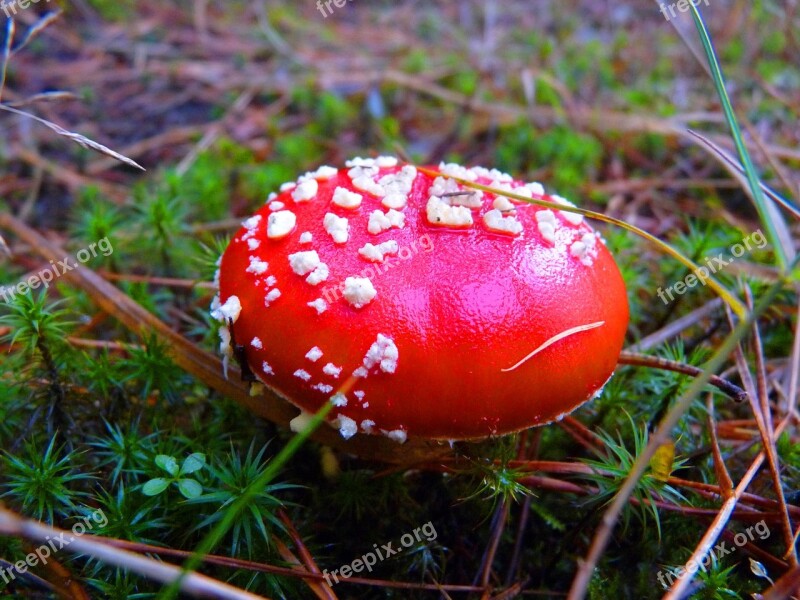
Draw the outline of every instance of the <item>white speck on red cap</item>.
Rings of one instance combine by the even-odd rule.
[[[564,211],[559,211],[560,216],[572,225],[577,226],[581,224],[584,219],[583,215],[576,213]],[[566,206],[575,207],[573,203],[563,197],[556,195],[551,195],[552,200],[559,204]]]
[[[249,265],[245,271],[251,273],[258,275],[262,274],[267,271],[269,266],[268,262],[261,260],[255,256],[249,256]]]
[[[292,374],[296,377],[301,379],[305,381],[309,381],[311,379],[311,375],[306,371],[302,369],[298,369]]]
[[[318,298],[313,301],[306,304],[315,309],[319,315],[327,310],[327,304],[323,298]]]
[[[262,218],[262,215],[255,215],[248,218],[242,222],[242,226],[250,232],[256,229]]]
[[[357,432],[358,428],[356,422],[350,418],[340,414],[338,417],[338,424],[340,433],[344,439],[348,439],[354,436]]]
[[[309,177],[324,180],[330,179],[338,174],[338,169],[325,165],[324,165],[319,167],[316,171],[309,173]]]
[[[266,294],[265,299],[265,306],[267,307],[281,296],[281,291],[276,288],[271,290]]]
[[[323,353],[319,347],[314,346],[306,353],[305,358],[313,362],[318,361],[323,355]]]
[[[355,308],[360,309],[372,301],[377,294],[377,292],[370,279],[362,277],[347,277],[344,282],[343,297]]]
[[[270,214],[268,218],[267,237],[271,239],[279,239],[284,237],[290,233],[294,228],[296,224],[296,215],[292,212],[288,210],[282,210]]]
[[[337,244],[342,244],[347,242],[349,235],[349,230],[348,219],[341,217],[329,212],[324,216],[323,224],[326,230]]]
[[[298,184],[296,188],[292,191],[291,195],[294,201],[298,203],[307,202],[315,197],[318,191],[318,182],[314,179],[306,179]]]
[[[552,210],[547,209],[545,210],[541,210],[536,213],[536,217],[539,232],[544,239],[549,242],[555,244],[555,237],[556,217]]]
[[[368,370],[378,365],[383,372],[390,373],[394,373],[396,370],[399,356],[399,352],[397,347],[392,339],[382,334],[378,334],[376,341],[371,346],[367,352],[363,360],[363,366]]]
[[[332,363],[328,362],[323,368],[323,373],[331,376],[335,378],[339,377],[343,367],[338,367]]]
[[[426,207],[426,216],[429,224],[437,226],[448,226],[461,227],[472,226],[473,221],[471,212],[469,208],[462,206],[453,206],[443,201],[439,196],[431,196],[428,200]]]
[[[399,250],[399,244],[394,240],[388,240],[377,245],[369,243],[366,244],[358,251],[361,256],[372,262],[377,262],[382,263],[386,255],[396,255]]]
[[[507,212],[515,210],[515,206],[508,197],[502,196],[497,196],[493,202],[493,208],[498,210],[502,212]]]
[[[523,230],[522,224],[513,216],[504,216],[499,209],[493,209],[484,214],[483,219],[487,229],[491,232],[516,235],[520,234]]]
[[[455,163],[447,163],[441,162],[439,165],[439,170],[442,174],[470,181],[474,181],[479,178],[478,172],[479,166],[471,169]]]
[[[224,303],[211,313],[212,317],[227,324],[228,320],[232,321],[234,323],[236,322],[241,312],[242,308],[239,298],[235,295],[231,295]]]
[[[378,234],[393,227],[398,228],[404,228],[405,222],[405,215],[397,210],[391,209],[385,213],[379,210],[375,210],[370,214],[368,222],[368,232],[374,234]]]
[[[291,254],[288,255],[289,264],[295,274],[303,276],[313,271],[321,263],[317,251],[311,250],[309,251],[302,251]]]
[[[342,187],[337,187],[335,190],[331,200],[333,204],[346,209],[353,209],[358,208],[361,204],[363,199],[362,195],[351,191]]]

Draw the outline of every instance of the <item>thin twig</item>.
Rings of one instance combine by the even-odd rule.
[[[179,568],[139,554],[113,547],[97,541],[93,535],[73,536],[71,531],[52,527],[33,520],[24,519],[4,508],[0,508],[0,532],[4,535],[18,537],[43,545],[50,540],[66,540],[68,544],[64,544],[59,547],[73,553],[88,555],[104,563],[122,568],[163,583],[169,583],[179,578],[182,572]],[[180,591],[198,598],[213,598],[235,600],[266,600],[265,597],[253,594],[200,574],[192,573],[184,577]]]
[[[618,360],[618,364],[622,364],[638,366],[644,366],[677,372],[697,377],[704,373],[703,369],[682,363],[663,358],[623,351]],[[740,387],[716,375],[712,375],[709,379],[708,383],[714,386],[737,402],[741,402],[747,399],[747,393]]]

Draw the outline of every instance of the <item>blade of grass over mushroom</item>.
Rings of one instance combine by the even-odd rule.
[[[234,524],[238,515],[247,508],[249,503],[276,477],[283,466],[288,462],[323,421],[334,406],[331,402],[326,402],[313,416],[304,428],[296,434],[268,464],[264,471],[254,480],[247,487],[237,499],[227,508],[223,517],[199,544],[192,555],[184,562],[181,575],[159,593],[156,600],[171,600],[177,597],[183,579],[193,572],[202,564],[204,556],[211,554],[225,535]],[[346,392],[355,383],[352,377],[339,388],[338,393]]]
[[[616,225],[646,239],[693,271],[697,271],[701,268],[690,259],[668,244],[651,234],[622,220],[589,210],[526,197],[509,191],[501,190],[442,173],[434,170],[422,167],[417,167],[418,170],[433,177],[439,176],[452,179],[464,186],[490,193],[504,196],[518,201],[567,212],[572,212],[611,224]],[[744,318],[747,312],[743,303],[736,298],[734,294],[715,279],[709,276],[706,280],[708,285],[729,305],[739,318]]]
[[[624,507],[633,493],[638,482],[649,466],[650,460],[660,446],[670,439],[671,432],[691,404],[726,361],[738,343],[747,333],[757,318],[770,306],[785,282],[781,280],[771,285],[753,311],[746,314],[711,357],[702,373],[695,379],[678,399],[659,424],[642,453],[637,457],[626,480],[604,514],[586,559],[578,562],[578,570],[566,600],[578,600],[585,597],[588,586],[595,568],[610,539],[614,527]]]
[[[690,2],[690,10],[707,58],[715,86],[741,162],[745,171],[752,197],[761,220],[767,231],[767,235],[772,243],[778,265],[782,271],[786,272],[788,261],[787,254],[774,223],[770,217],[769,210],[760,186],[760,181],[742,137],[740,128],[730,101],[725,85],[724,78],[709,35],[699,10],[694,4]]]

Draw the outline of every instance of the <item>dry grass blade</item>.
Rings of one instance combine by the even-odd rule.
[[[275,543],[279,553],[284,562],[292,566],[293,570],[303,573],[307,572],[303,565],[294,553],[286,545],[283,541],[276,539]],[[338,600],[330,587],[324,582],[320,582],[309,579],[304,579],[304,582],[318,600]]]
[[[100,153],[111,157],[130,166],[146,171],[146,169],[134,161],[114,151],[107,147],[81,135],[67,130],[56,124],[26,112],[18,110],[8,105],[0,104],[0,109],[33,119],[49,128],[58,134],[69,139],[86,148],[94,150]]]
[[[715,472],[719,485],[720,492],[723,498],[727,499],[731,497],[733,493],[733,482],[725,464],[719,444],[717,433],[717,424],[714,415],[714,406],[712,396],[709,394],[706,401],[707,415],[707,423],[711,445]]]
[[[78,97],[74,94],[70,92],[60,91],[54,91],[37,94],[16,102],[9,102],[4,105],[15,108],[20,108],[40,102],[46,102],[77,99]]]
[[[164,583],[173,581],[182,574],[179,568],[139,554],[113,547],[98,541],[91,535],[73,536],[71,531],[58,529],[32,520],[24,519],[6,509],[0,509],[0,533],[28,540],[41,545],[52,539],[68,539],[69,543],[62,546],[69,552],[90,556],[107,564],[114,565]],[[202,598],[214,598],[234,600],[265,600],[264,596],[258,596],[203,575],[192,573],[185,577],[181,586],[183,592],[191,596]]]
[[[714,298],[707,303],[685,315],[669,322],[660,329],[648,335],[626,349],[629,352],[635,352],[640,353],[660,346],[671,339],[680,335],[683,331],[709,317],[719,309],[723,304],[721,298]]]
[[[700,142],[704,146],[742,177],[744,177],[745,172],[739,161],[734,158],[717,144],[701,134],[689,128],[688,133]],[[788,211],[792,213],[796,218],[800,218],[800,209],[781,196],[776,192],[762,182],[759,183],[762,190],[768,197],[782,206]]]
[[[189,340],[173,330],[98,274],[81,264],[62,276],[88,293],[97,305],[137,335],[155,334],[170,347],[174,363],[222,395],[232,399],[252,412],[285,428],[298,413],[297,409],[275,390],[265,386],[264,396],[250,397],[248,385],[240,381],[238,368],[229,368],[231,379],[224,378],[220,359],[202,350]],[[401,445],[384,437],[361,435],[345,440],[332,427],[320,427],[312,435],[313,439],[345,452],[369,459],[404,465],[410,465],[438,460],[450,454],[447,445],[413,438]],[[12,231],[46,260],[61,260],[67,255],[64,250],[51,242],[10,214],[0,212],[0,227]]]
[[[279,509],[278,516],[282,523],[286,526],[287,532],[296,546],[302,560],[302,565],[309,572],[319,575],[323,575],[319,568],[288,515],[283,509]],[[325,582],[306,579],[305,582],[318,597],[322,600],[337,600],[337,596],[333,591],[330,585]],[[294,556],[288,548],[284,550],[289,555]],[[301,564],[300,561],[295,558],[297,566]]]
[[[758,427],[762,445],[767,456],[775,494],[781,508],[784,539],[790,561],[793,566],[798,565],[797,556],[794,546],[792,525],[784,495],[780,464],[776,444],[776,439],[768,396],[766,380],[767,376],[763,358],[764,354],[758,323],[753,323],[753,352],[755,356],[757,382],[754,387],[745,355],[740,343],[735,352],[735,358],[742,380],[746,386],[753,389],[750,398],[751,407]],[[746,289],[748,305],[752,306],[752,295],[749,289]]]
[[[63,11],[60,8],[54,11],[46,13],[35,23],[27,30],[22,40],[13,51],[14,55],[22,49],[43,30],[47,27],[59,17],[60,17]]]

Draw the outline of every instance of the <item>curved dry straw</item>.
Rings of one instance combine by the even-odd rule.
[[[510,198],[518,201],[563,211],[576,213],[590,218],[616,225],[644,238],[694,272],[699,270],[700,266],[671,246],[653,235],[641,229],[622,220],[593,211],[545,200],[529,198],[509,191],[501,190],[453,176],[444,174],[432,169],[421,167],[417,169],[431,177],[442,177],[454,180],[467,187]],[[730,307],[739,318],[744,318],[747,313],[745,306],[734,294],[711,276],[703,276],[706,282]]]

